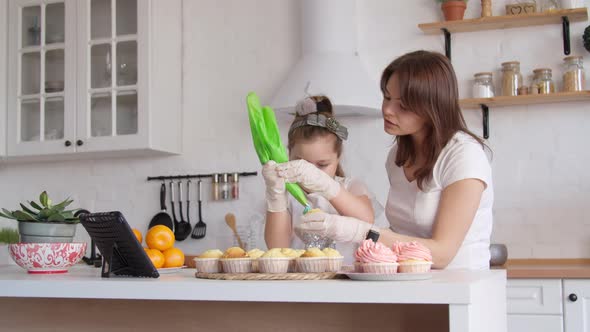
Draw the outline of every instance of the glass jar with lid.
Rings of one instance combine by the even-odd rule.
[[[474,81],[472,91],[473,98],[489,98],[494,97],[494,90],[492,78],[492,72],[481,72],[474,74]]]
[[[522,84],[523,79],[520,70],[520,62],[516,61],[511,61],[502,63],[502,95],[507,96],[514,96],[518,95],[518,89]]]
[[[583,56],[569,56],[564,58],[564,63],[563,86],[563,91],[568,92],[580,91],[584,90],[585,84],[585,76],[583,64]]]
[[[534,75],[533,80],[531,86],[531,94],[547,94],[555,92],[555,87],[554,83],[552,79],[552,70],[548,68],[540,68],[532,70]]]

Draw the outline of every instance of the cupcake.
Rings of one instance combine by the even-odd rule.
[[[218,249],[210,249],[202,253],[198,256],[194,258],[196,268],[198,272],[209,273],[219,273],[221,270],[219,260],[223,253]]]
[[[252,258],[248,257],[246,252],[242,248],[236,247],[228,248],[220,259],[221,264],[224,272],[227,273],[248,273],[252,272]]]
[[[362,268],[362,264],[361,259],[359,255],[359,251],[357,249],[354,253],[354,256],[355,260],[353,264],[354,270],[354,272],[359,273],[363,272]]]
[[[430,251],[427,247],[416,241],[410,242],[396,242],[393,246],[393,251],[397,253],[399,265],[399,273],[425,273],[430,271],[432,263],[432,256]]]
[[[290,258],[288,272],[296,272],[297,268],[296,263],[296,258],[300,257],[305,251],[306,250],[298,250],[290,248],[281,248],[281,253]]]
[[[257,248],[248,251],[247,254],[248,257],[252,258],[252,272],[259,272],[258,262],[258,258],[260,258],[265,252]]]
[[[289,265],[291,258],[287,256],[281,252],[281,248],[275,248],[270,250],[265,253],[258,259],[259,263],[259,268],[261,273],[287,273]]]
[[[327,267],[326,271],[329,272],[337,272],[341,270],[342,265],[344,257],[335,249],[327,247],[322,250],[322,252],[326,255],[327,263]]]
[[[313,247],[308,249],[298,258],[296,258],[296,262],[298,271],[304,273],[321,273],[326,271],[327,267],[327,261],[325,253],[318,248]]]
[[[397,273],[398,268],[397,257],[395,253],[389,248],[378,242],[374,242],[371,238],[363,241],[357,250],[355,256],[361,263],[362,271],[366,273],[391,274]]]
[[[244,258],[248,257],[247,254],[242,248],[238,247],[231,247],[227,249],[221,258]]]

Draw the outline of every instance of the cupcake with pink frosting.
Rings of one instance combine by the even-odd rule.
[[[392,247],[393,252],[397,255],[398,259],[400,273],[424,273],[429,272],[433,263],[432,260],[432,256],[430,251],[427,247],[416,241],[410,242],[396,242]]]
[[[359,262],[363,272],[368,273],[391,274],[397,273],[398,268],[397,257],[395,253],[389,248],[382,244],[369,239],[363,241],[355,253],[355,259]]]

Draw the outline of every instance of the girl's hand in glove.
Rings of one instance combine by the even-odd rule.
[[[282,212],[287,210],[287,197],[285,185],[285,180],[278,175],[276,162],[271,160],[264,165],[261,172],[263,176],[266,186],[266,198],[267,210],[271,212]]]
[[[330,238],[337,242],[348,243],[359,243],[365,240],[368,232],[372,229],[373,225],[355,218],[325,213],[320,211],[306,214],[302,218],[302,223],[294,227],[297,235],[305,233],[317,234],[321,236]]]
[[[278,173],[280,177],[284,178],[286,182],[295,183],[299,183],[306,191],[319,193],[327,199],[330,200],[337,196],[341,187],[339,183],[314,165],[305,160],[301,159],[279,164],[277,166]]]

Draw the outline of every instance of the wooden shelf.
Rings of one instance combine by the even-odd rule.
[[[550,94],[544,94],[513,96],[499,96],[491,98],[477,98],[461,99],[459,103],[462,109],[480,109],[482,104],[488,107],[500,107],[517,106],[537,104],[557,103],[562,102],[590,101],[590,91],[581,91],[579,92],[562,92]]]
[[[587,8],[578,8],[574,9],[565,9],[557,11],[549,12],[536,13],[524,15],[515,15],[495,16],[471,19],[420,24],[418,26],[425,34],[441,34],[443,28],[452,33],[461,32],[467,32],[488,30],[501,29],[507,29],[521,27],[552,24],[562,24],[562,16],[567,16],[570,22],[588,21],[588,15]]]

